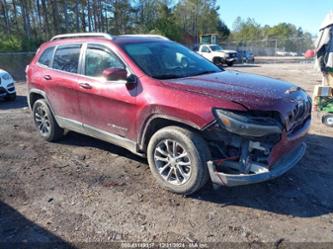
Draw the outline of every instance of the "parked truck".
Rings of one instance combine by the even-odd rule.
[[[220,46],[216,44],[204,44],[199,46],[198,53],[207,59],[211,61],[216,65],[221,65],[226,64],[229,66],[233,66],[234,64],[237,60],[237,51],[231,50],[225,50]]]

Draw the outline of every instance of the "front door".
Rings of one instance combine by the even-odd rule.
[[[212,60],[212,56],[213,57],[211,52],[209,48],[207,47],[209,46],[202,46],[200,52],[201,55],[210,60]]]
[[[84,127],[89,132],[93,131],[107,134],[112,134],[126,138],[128,138],[128,131],[135,126],[133,115],[135,111],[136,95],[137,89],[136,85],[132,86],[127,85],[124,81],[107,81],[103,76],[103,70],[110,68],[126,68],[123,62],[108,48],[102,45],[92,44],[88,44],[85,50],[82,71],[78,80],[80,88],[79,93],[79,101]]]

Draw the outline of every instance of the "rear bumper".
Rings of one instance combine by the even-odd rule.
[[[267,169],[263,171],[257,173],[247,174],[228,174],[217,171],[215,165],[211,160],[207,163],[211,180],[214,184],[232,187],[232,186],[236,186],[252,184],[267,181],[274,178],[281,176],[297,164],[301,160],[305,153],[306,149],[306,143],[301,143],[300,145],[277,161],[271,168],[271,170]]]

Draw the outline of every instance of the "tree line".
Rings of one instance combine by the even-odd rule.
[[[198,42],[200,34],[213,33],[217,33],[221,36],[227,38],[230,32],[226,25],[221,20],[218,13],[219,8],[215,0],[182,0],[178,1],[166,0],[0,0],[0,51],[15,51],[19,50],[26,51],[35,49],[44,41],[50,39],[53,35],[61,33],[82,32],[104,32],[112,34],[151,33],[164,35],[172,39],[188,45],[192,45]]]
[[[256,46],[275,47],[278,49],[291,52],[304,53],[308,49],[313,48],[313,39],[312,34],[308,32],[304,32],[302,28],[289,23],[280,23],[276,25],[272,26],[266,25],[263,26],[257,23],[253,18],[249,18],[245,20],[238,16],[233,25],[233,31],[228,39],[235,43],[239,46],[251,46],[258,45]]]
[[[104,32],[116,35],[120,34],[145,33],[160,34],[191,47],[198,44],[200,40],[200,35],[209,34],[218,34],[220,42],[231,42],[240,47],[253,43],[264,46],[273,42],[270,46],[277,46],[289,51],[304,50],[312,46],[312,35],[306,32],[292,24],[284,23],[273,26],[261,25],[251,18],[245,20],[240,17],[236,19],[231,32],[219,15],[220,9],[216,0],[0,0],[0,51],[33,51],[43,42],[60,33],[85,32]],[[264,42],[258,43],[260,41],[268,41]]]

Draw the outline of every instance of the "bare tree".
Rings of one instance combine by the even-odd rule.
[[[51,36],[49,35],[51,34],[50,29],[48,15],[47,9],[46,0],[41,0],[42,4],[43,13],[44,23],[44,31],[48,32],[47,33],[47,36]]]
[[[17,7],[16,0],[12,0],[13,10],[13,14],[15,22],[14,23],[16,28],[16,32],[19,33],[20,33],[20,27],[17,15]]]
[[[23,25],[26,36],[30,39],[31,37],[31,27],[30,16],[27,5],[27,1],[21,0],[20,0],[22,11]]]
[[[76,24],[76,31],[79,32],[80,32],[80,10],[79,12],[80,4],[80,0],[76,0],[75,8]]]
[[[90,0],[87,0],[87,4],[88,20],[88,31],[91,32],[92,30],[92,24],[91,11],[91,7]]]
[[[59,14],[58,9],[58,5],[57,0],[49,0],[51,1],[52,11],[53,23],[54,31],[55,33],[59,33],[59,17],[58,19]]]
[[[8,15],[7,4],[6,0],[2,0],[1,2],[1,6],[3,14],[4,21],[5,25],[4,25],[5,27],[5,31],[8,35],[10,32],[10,28],[9,19]]]
[[[67,0],[63,1],[63,8],[64,18],[65,22],[64,29],[67,34],[69,26],[69,21],[68,10],[67,1],[65,1]]]

